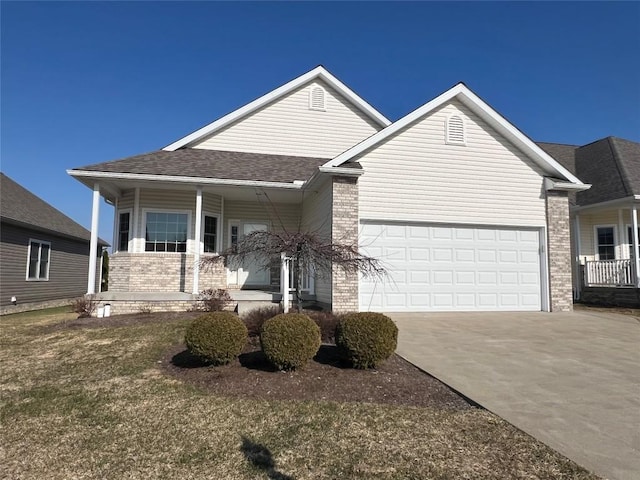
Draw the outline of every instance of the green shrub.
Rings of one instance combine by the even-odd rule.
[[[205,362],[217,365],[227,364],[241,353],[247,339],[247,329],[244,324],[235,314],[228,312],[212,312],[196,318],[187,328],[185,342],[190,353]]]
[[[263,352],[269,361],[280,370],[289,370],[302,367],[317,353],[321,344],[320,327],[306,315],[295,313],[278,315],[265,321],[261,330],[260,339]]]
[[[255,337],[259,336],[263,325],[265,321],[283,312],[281,304],[274,304],[276,305],[256,308],[248,311],[241,316],[242,320],[246,326],[250,337]]]
[[[397,346],[398,329],[391,319],[383,314],[370,312],[348,314],[341,318],[336,330],[336,343],[342,355],[352,363],[354,367],[359,369],[374,368],[393,354]]]

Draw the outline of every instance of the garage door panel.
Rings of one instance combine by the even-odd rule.
[[[361,229],[361,248],[368,254],[381,259],[388,271],[386,280],[361,279],[360,298],[361,309],[385,311],[518,310],[541,310],[539,231],[502,228],[471,228],[459,226],[397,225],[370,224],[364,223]]]

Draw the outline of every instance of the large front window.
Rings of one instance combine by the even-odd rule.
[[[146,217],[145,251],[150,252],[186,252],[188,229],[188,214],[182,213],[147,212]]]

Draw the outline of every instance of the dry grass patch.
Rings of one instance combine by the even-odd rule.
[[[95,478],[164,479],[186,478],[237,479],[350,479],[551,478],[592,479],[596,478],[567,459],[488,412],[477,408],[455,409],[321,401],[281,401],[224,397],[165,375],[157,362],[182,342],[188,319],[150,320],[147,314],[143,323],[129,322],[116,327],[59,326],[62,320],[51,321],[32,316],[9,319],[0,332],[0,386],[2,390],[0,405],[0,478],[42,479]]]

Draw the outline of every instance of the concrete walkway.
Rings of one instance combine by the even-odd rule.
[[[579,312],[569,314],[529,313],[460,313],[388,314],[396,321],[399,328],[398,353],[408,360],[501,417],[588,469],[606,478],[618,480],[640,479],[640,322],[633,317],[606,313]]]

